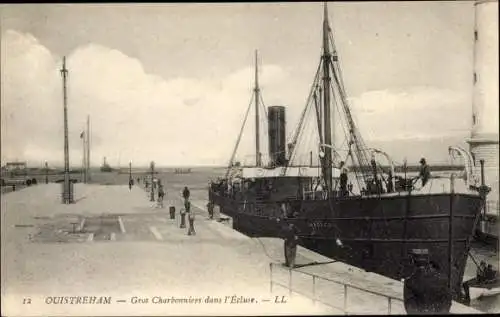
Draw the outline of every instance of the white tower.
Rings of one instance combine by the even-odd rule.
[[[468,141],[475,163],[478,179],[480,179],[480,160],[484,160],[485,184],[492,188],[487,200],[498,200],[499,168],[499,59],[498,0],[477,0],[475,5],[474,55],[473,94],[472,130],[471,137]]]

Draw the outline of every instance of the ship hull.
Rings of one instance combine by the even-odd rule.
[[[452,267],[451,274],[451,286],[454,293],[458,294],[463,277],[469,248],[469,243],[473,236],[475,224],[481,208],[481,200],[477,195],[461,194],[394,195],[393,196],[359,197],[325,200],[291,200],[283,202],[250,203],[210,191],[210,200],[220,207],[220,212],[233,218],[233,228],[252,237],[280,237],[284,223],[292,222],[296,225],[301,245],[318,253],[391,278],[398,279],[408,277],[412,269],[408,251],[415,249],[427,249],[431,260],[437,264],[441,273],[449,276],[450,250]],[[295,211],[295,217],[283,217],[284,213],[289,215]],[[341,240],[342,246],[337,245],[336,239]],[[450,243],[450,233],[453,237]]]

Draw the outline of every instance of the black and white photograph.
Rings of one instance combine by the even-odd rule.
[[[456,1],[211,2],[193,3],[0,3],[1,225],[1,316],[198,316],[500,314],[499,99],[499,35],[498,0]]]

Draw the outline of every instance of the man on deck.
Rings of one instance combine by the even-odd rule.
[[[427,165],[426,160],[425,158],[421,158],[420,163],[421,164],[419,174],[417,178],[417,180],[420,179],[422,180],[422,187],[424,187],[427,183],[431,176],[430,172],[430,168],[428,164]]]
[[[389,170],[387,178],[387,182],[386,186],[387,190],[387,193],[392,193],[394,190],[393,181],[393,177],[392,172],[393,171]]]
[[[348,191],[347,187],[348,179],[347,168],[343,167],[342,166],[340,177],[340,193],[342,197],[348,196]]]

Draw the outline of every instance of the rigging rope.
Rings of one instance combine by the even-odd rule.
[[[230,170],[234,162],[235,155],[239,145],[248,116],[249,113],[254,99],[254,95],[253,93],[248,107],[238,136],[237,141],[233,150],[232,155],[229,162],[228,168],[226,172],[225,178],[227,179],[230,172]]]
[[[313,83],[311,86],[310,92],[306,100],[306,104],[300,118],[299,122],[294,130],[293,136],[290,141],[290,142],[293,146],[297,141],[303,123],[304,117],[306,112],[309,107],[310,101],[311,100],[314,89],[315,84],[318,80],[319,75],[321,67],[321,61],[318,65],[318,68],[315,75]],[[289,158],[291,158],[294,150],[292,149],[291,153],[289,153]]]

